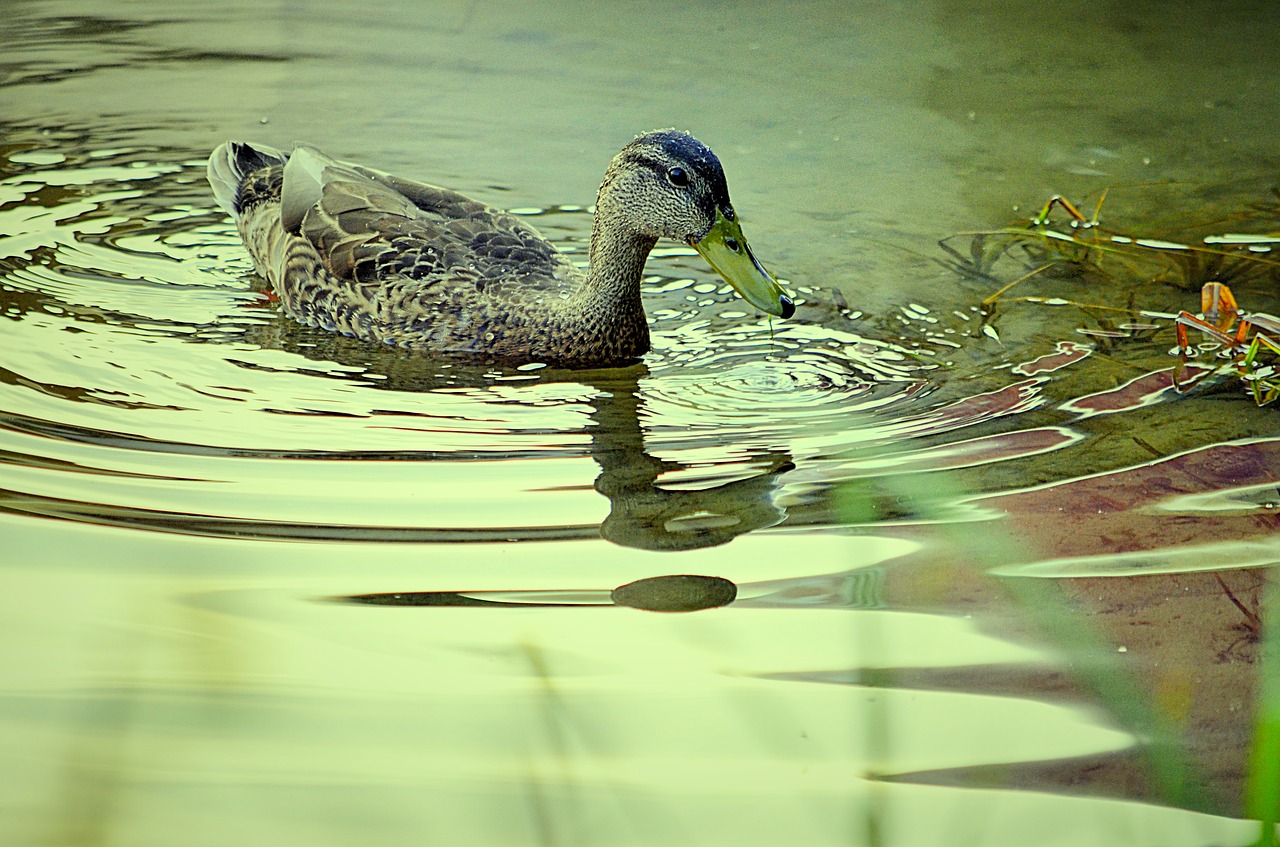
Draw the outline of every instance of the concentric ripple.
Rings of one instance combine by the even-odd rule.
[[[845,432],[921,392],[930,369],[921,366],[893,345],[878,343],[837,329],[796,324],[770,326],[764,321],[715,332],[709,328],[681,333],[682,350],[658,347],[653,377],[644,383],[646,426],[660,450],[701,449],[705,461],[707,451],[720,444],[729,454],[746,448],[785,449],[797,458],[818,454],[834,433]]]
[[[462,540],[605,537],[638,547],[718,543],[736,534],[787,520],[775,501],[776,481],[802,462],[819,462],[796,477],[829,483],[854,466],[824,458],[885,439],[949,431],[1037,407],[1034,379],[1022,379],[1005,404],[982,399],[956,408],[932,399],[937,358],[863,333],[855,318],[821,292],[795,286],[797,319],[775,322],[758,317],[687,248],[662,246],[651,259],[644,297],[653,317],[653,352],[636,367],[596,372],[494,367],[376,347],[298,325],[278,313],[263,290],[229,220],[212,206],[197,156],[127,149],[62,153],[30,143],[9,148],[0,185],[0,282],[4,353],[0,368],[0,445],[7,468],[0,501],[9,512],[183,533],[317,539]],[[565,206],[521,211],[571,255],[583,253],[591,226],[587,209]]]

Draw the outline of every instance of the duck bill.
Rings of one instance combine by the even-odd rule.
[[[737,219],[730,220],[718,208],[715,222],[703,237],[689,242],[707,262],[751,305],[768,314],[788,318],[794,313],[794,304],[776,281],[761,265],[751,252]]]

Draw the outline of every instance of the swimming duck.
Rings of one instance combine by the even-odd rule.
[[[266,147],[226,141],[211,154],[207,173],[218,203],[233,216],[258,272],[271,282],[285,311],[302,323],[403,347],[516,361],[541,361],[581,367],[624,363],[649,351],[649,332],[641,301],[641,282],[646,258],[660,237],[688,243],[757,310],[787,318],[795,305],[752,254],[730,201],[723,169],[714,153],[687,133],[664,129],[638,136],[611,160],[599,190],[585,274],[523,220],[457,193],[330,158],[312,147],[300,146],[288,154]]]

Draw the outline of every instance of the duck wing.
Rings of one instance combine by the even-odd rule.
[[[563,288],[579,274],[571,262],[536,231],[516,217],[449,190],[392,176],[372,169],[337,161],[310,147],[300,146],[293,151],[285,167],[281,197],[281,222],[286,230],[309,241],[332,276],[361,287],[380,282],[418,280],[425,286],[463,285],[483,291],[490,283],[505,290],[514,284],[534,288]]]

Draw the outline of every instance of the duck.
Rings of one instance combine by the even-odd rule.
[[[588,267],[582,270],[520,217],[449,190],[333,158],[306,144],[285,153],[267,146],[227,140],[212,152],[206,172],[217,202],[234,220],[257,273],[269,281],[285,313],[304,324],[362,339],[416,350],[522,363],[540,362],[571,367],[613,366],[635,361],[650,350],[649,326],[640,297],[645,263],[656,243],[664,238],[691,245],[755,310],[785,319],[794,315],[794,302],[752,253],[731,200],[721,162],[709,148],[687,133],[668,128],[636,136],[609,162],[598,192],[592,224]]]

